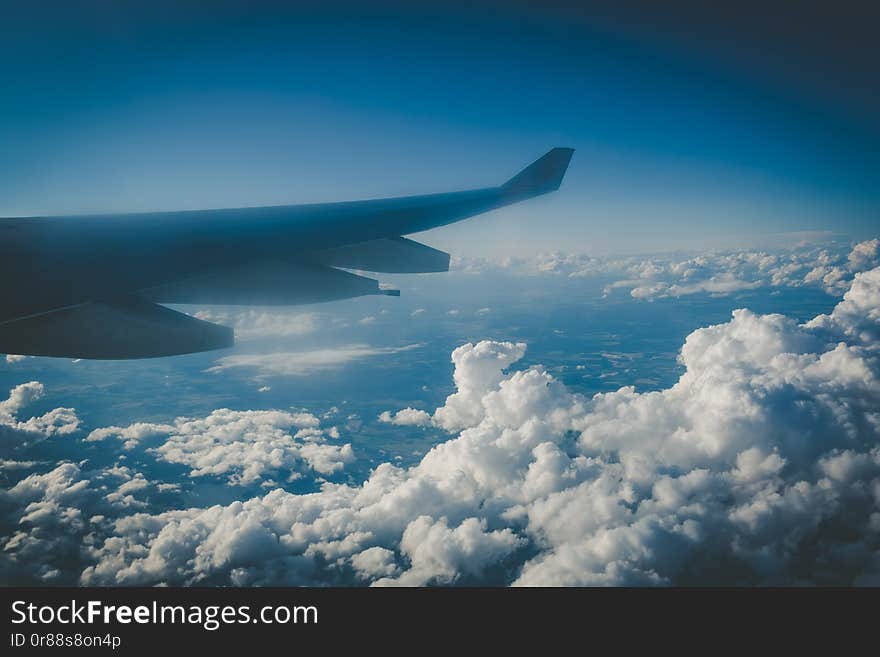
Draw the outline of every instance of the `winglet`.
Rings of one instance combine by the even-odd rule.
[[[502,186],[503,190],[517,196],[531,197],[557,190],[560,186],[572,156],[574,149],[558,147],[553,149],[521,171]]]

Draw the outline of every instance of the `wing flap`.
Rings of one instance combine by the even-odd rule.
[[[93,359],[132,359],[176,355],[231,347],[234,342],[233,329],[207,322],[138,298],[129,297],[111,302],[91,302],[73,307],[0,324],[0,352],[27,355]]]
[[[375,240],[319,251],[307,255],[310,260],[327,266],[383,273],[416,273],[445,272],[449,270],[450,254],[402,237]]]
[[[381,289],[378,281],[334,268],[310,263],[290,261],[271,261],[239,267],[224,269],[211,274],[191,278],[143,291],[142,295],[154,302],[178,304],[263,305],[297,305],[330,301],[366,295],[393,294],[393,291]]]

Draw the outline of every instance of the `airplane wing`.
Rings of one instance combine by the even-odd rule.
[[[346,270],[392,273],[447,272],[450,255],[402,236],[444,225],[559,189],[574,150],[556,147],[500,186],[446,194],[325,204],[130,214],[0,219],[0,276],[12,283],[0,287],[0,352],[86,358],[138,358],[195,352],[232,346],[232,331],[166,308],[158,304],[216,304],[295,305],[373,294],[400,294],[380,287],[378,281]]]

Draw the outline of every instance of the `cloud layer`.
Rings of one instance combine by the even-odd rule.
[[[475,260],[458,260],[455,265],[458,271],[473,272],[499,268],[507,272],[525,275],[552,275],[579,278],[601,277],[614,279],[605,288],[606,295],[627,291],[632,298],[647,300],[703,293],[723,295],[764,287],[790,287],[817,286],[832,294],[841,295],[849,288],[855,274],[880,265],[880,239],[874,238],[849,247],[838,244],[824,246],[804,245],[772,252],[751,250],[719,251],[688,257],[673,254],[647,257],[605,258],[574,254],[552,253],[529,259],[510,258],[498,263]]]
[[[688,336],[679,356],[686,371],[669,389],[642,393],[629,386],[588,399],[573,393],[541,367],[508,371],[525,353],[525,344],[485,341],[454,350],[456,390],[429,420],[454,434],[408,470],[383,462],[362,485],[325,483],[318,493],[296,495],[280,489],[231,505],[117,516],[105,537],[90,533],[82,584],[231,583],[236,585],[364,582],[375,585],[486,582],[526,585],[880,583],[880,393],[877,337],[880,324],[880,268],[859,274],[835,311],[801,326],[786,317],[735,310],[729,322],[700,329]],[[44,500],[76,494],[77,478],[63,472],[57,487],[30,485],[29,499]],[[409,410],[385,418],[402,424],[426,423],[428,413]]]

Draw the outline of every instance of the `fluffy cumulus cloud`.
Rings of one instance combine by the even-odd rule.
[[[61,407],[53,409],[41,415],[31,417],[25,420],[19,419],[20,412],[26,407],[41,399],[45,392],[44,387],[40,382],[32,381],[14,387],[6,400],[0,402],[0,438],[7,437],[10,442],[21,443],[57,435],[62,436],[75,433],[79,427],[79,420],[74,409]]]
[[[177,418],[173,425],[138,423],[125,427],[107,427],[94,430],[85,439],[88,443],[118,438],[126,449],[132,449],[147,437],[162,436],[161,445],[147,450],[160,460],[187,466],[192,477],[219,476],[234,484],[251,484],[271,475],[283,474],[288,481],[299,478],[305,470],[329,476],[340,471],[355,458],[350,444],[333,444],[327,439],[339,439],[336,427],[322,429],[318,418],[309,413],[281,411],[236,411],[220,408],[204,418]]]
[[[47,472],[30,474],[9,489],[0,491],[0,512],[7,518],[14,529],[8,535],[0,537],[0,577],[8,583],[41,581],[47,583],[62,583],[68,580],[71,567],[81,563],[87,548],[97,535],[108,531],[108,518],[147,506],[146,497],[162,491],[163,487],[147,480],[143,474],[119,465],[88,471],[85,462],[75,463],[63,462]]]
[[[17,518],[17,527],[11,535],[2,538],[2,556],[0,560],[0,570],[9,582],[16,570],[32,571],[36,579],[49,582],[60,576],[60,564],[70,557],[76,558],[79,539],[87,522],[81,510],[89,493],[87,481],[81,478],[80,468],[76,464],[66,463],[45,474],[28,476],[9,490],[0,492],[0,509]]]
[[[525,585],[880,583],[880,346],[880,268],[859,274],[834,312],[802,325],[783,316],[736,310],[728,322],[699,329],[687,337],[679,356],[685,372],[670,389],[641,393],[630,387],[588,398],[573,393],[540,366],[516,370],[526,345],[485,341],[454,350],[456,390],[429,420],[453,434],[410,469],[381,463],[361,485],[326,482],[317,493],[295,494],[278,489],[242,502],[154,514],[138,512],[117,516],[101,539],[87,542],[82,584],[232,583],[237,584],[364,582],[376,585],[486,582]],[[427,413],[408,411],[387,418],[425,422]],[[61,493],[75,487],[75,476],[62,472]],[[48,496],[29,484],[30,500]]]
[[[128,450],[133,449],[144,440],[150,437],[173,433],[175,429],[174,425],[149,423],[135,423],[125,427],[116,426],[104,427],[92,431],[84,438],[85,442],[100,442],[112,438],[122,441],[124,449]]]
[[[834,309],[830,315],[820,315],[806,325],[811,328],[821,328],[832,333],[841,339],[853,340],[871,348],[880,340],[880,305],[876,302],[880,292],[880,282],[876,269],[861,275],[857,275],[851,287],[842,300]]]
[[[880,265],[880,239],[872,239],[851,246],[834,243],[827,245],[803,244],[789,249],[773,251],[740,250],[712,252],[691,257],[672,254],[647,257],[603,258],[579,254],[550,253],[527,259],[509,258],[497,263],[485,261],[456,261],[456,268],[463,272],[473,272],[499,268],[508,272],[529,275],[553,275],[574,278],[602,277],[613,279],[605,287],[606,296],[626,291],[635,299],[648,300],[702,293],[724,295],[762,287],[790,287],[815,286],[838,296],[849,288],[855,274]]]
[[[381,422],[393,424],[399,426],[424,426],[432,423],[432,415],[426,411],[408,407],[394,413],[387,411],[382,412],[378,418]]]

